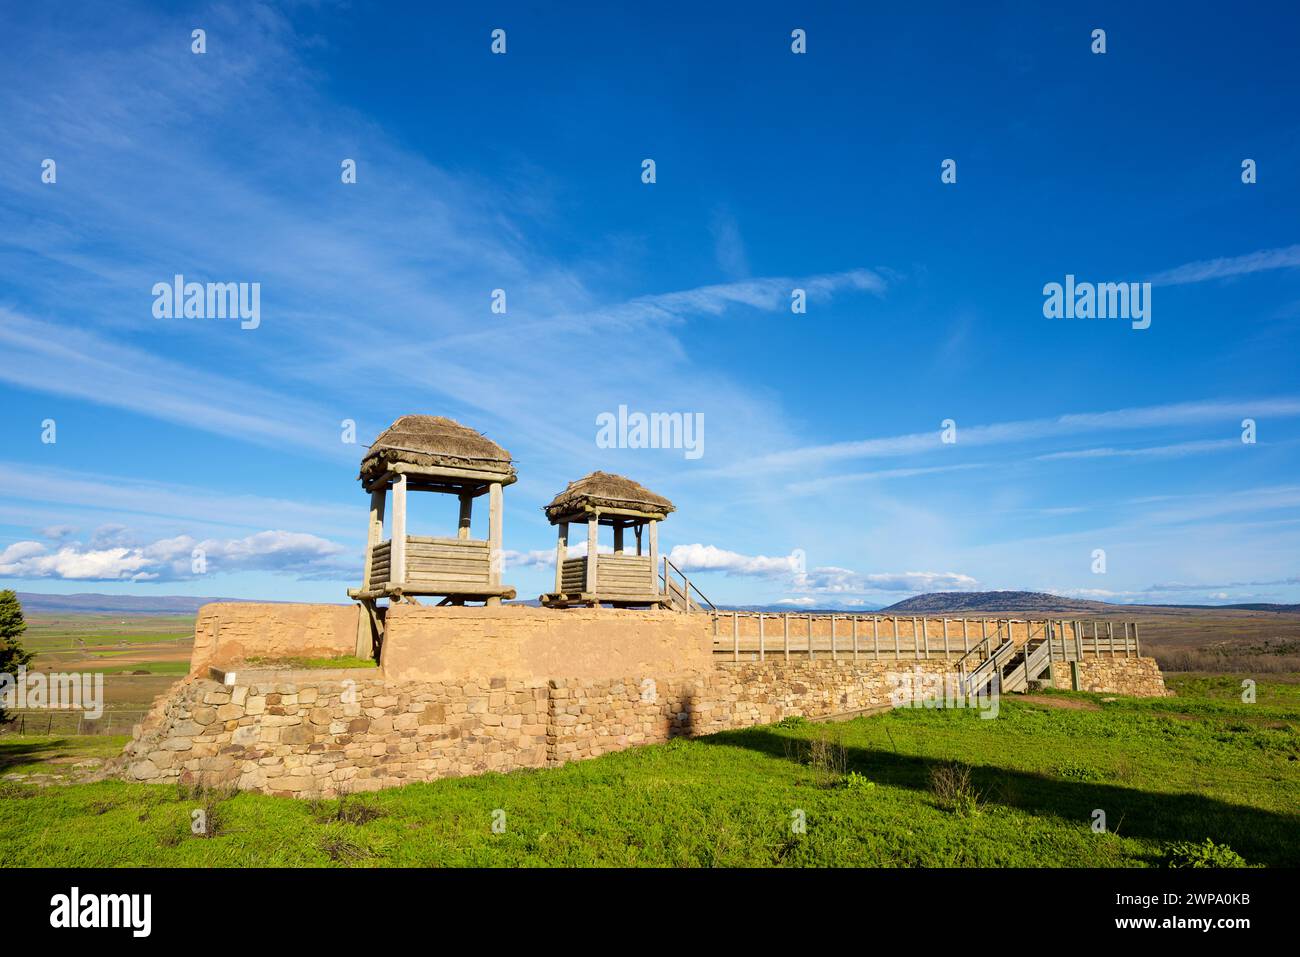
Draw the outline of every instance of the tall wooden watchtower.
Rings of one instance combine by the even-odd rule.
[[[377,437],[362,461],[359,479],[371,498],[369,533],[361,588],[347,592],[373,612],[376,599],[399,600],[413,596],[443,596],[442,604],[461,604],[476,600],[493,606],[516,596],[515,589],[502,583],[502,489],[518,479],[508,452],[489,439],[449,418],[423,415],[404,415]],[[407,533],[407,492],[432,492],[457,495],[460,504],[457,534],[447,537],[414,536]],[[470,538],[473,501],[488,495],[487,539]],[[388,540],[382,539],[389,492],[392,498]]]
[[[554,592],[540,596],[541,603],[554,607],[609,604],[618,607],[657,606],[667,604],[658,573],[658,525],[674,508],[672,502],[623,476],[597,471],[569,484],[544,510],[548,519],[558,530]],[[585,524],[587,548],[584,557],[568,558],[569,527],[576,523]],[[598,554],[598,532],[601,525],[613,527],[613,554]],[[629,531],[635,539],[635,554],[627,550]]]

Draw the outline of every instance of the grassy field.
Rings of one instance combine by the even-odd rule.
[[[115,781],[37,786],[53,755],[68,768],[86,746],[102,757],[106,740],[0,739],[0,858],[11,866],[70,865],[250,866],[254,865],[447,866],[477,865],[786,866],[1160,866],[1187,858],[1188,847],[1211,839],[1255,866],[1300,865],[1300,684],[1261,682],[1256,704],[1242,704],[1237,677],[1176,677],[1177,698],[1141,700],[1061,693],[1004,702],[1000,718],[985,721],[965,711],[900,711],[834,725],[796,721],[626,751],[556,769],[431,782],[373,794],[312,803],[252,794],[227,794]],[[204,810],[213,836],[191,834],[194,810]],[[1091,829],[1096,809],[1106,812],[1106,833]],[[505,830],[493,833],[494,813]],[[791,830],[801,816],[807,831]]]

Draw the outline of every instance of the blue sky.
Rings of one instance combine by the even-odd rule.
[[[521,480],[506,491],[507,580],[529,598],[548,588],[553,534],[540,509],[567,482],[597,468],[628,474],[677,502],[660,540],[714,601],[870,607],[926,590],[1030,589],[1123,602],[1300,601],[1300,234],[1296,11],[1272,5],[949,5],[909,13],[842,4],[566,6],[178,5],[7,9],[0,54],[0,585],[32,591],[218,595],[338,601],[359,578],[367,502],[355,479],[364,444],[401,413],[445,414],[481,430],[513,452]],[[261,325],[154,316],[152,287],[179,273],[196,282],[260,282]],[[704,451],[599,448],[596,417],[618,409],[703,414]],[[1044,318],[1045,283],[1151,282],[1151,322]],[[438,535],[453,527],[450,503],[418,502],[410,530]],[[355,420],[359,445],[341,442],[342,420]],[[793,289],[808,291],[807,313],[790,311]],[[793,29],[807,30],[807,53],[791,52]],[[340,163],[356,160],[357,183],[341,183]],[[506,290],[507,313],[491,312],[492,289]],[[507,53],[490,52],[494,28],[506,30]],[[191,53],[192,29],[206,30],[206,53]],[[1106,54],[1091,53],[1093,29],[1106,30]],[[192,573],[193,547],[208,554],[207,572]],[[940,182],[943,160],[956,160],[957,182]],[[1258,182],[1241,182],[1245,158],[1256,160]],[[42,183],[43,160],[56,160],[57,182]],[[641,182],[644,159],[656,161],[656,183]]]

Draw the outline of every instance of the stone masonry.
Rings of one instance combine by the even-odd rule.
[[[574,632],[586,642],[615,642],[609,665],[637,662],[655,670],[620,676],[592,676],[589,658],[586,673],[572,678],[530,674],[530,660],[552,666],[556,652],[551,636],[534,652],[527,634],[528,615],[496,616],[484,613],[484,621],[507,623],[502,640],[514,640],[499,676],[447,677],[440,662],[437,680],[419,676],[411,658],[404,658],[400,678],[383,669],[285,670],[239,666],[233,673],[196,670],[157,701],[123,754],[121,768],[128,778],[143,781],[199,781],[280,795],[322,797],[484,772],[551,767],[639,745],[774,722],[793,715],[817,718],[888,708],[896,672],[946,673],[953,667],[948,659],[858,661],[771,657],[764,661],[713,660],[694,653],[696,638],[683,635],[680,615],[639,620],[612,616],[606,634],[588,623]],[[1150,658],[1102,656],[1077,663],[1082,690],[1151,696],[1167,694],[1157,665]],[[345,646],[347,622],[307,614],[300,606],[288,614],[312,622],[311,647],[319,647],[323,633]],[[409,621],[431,621],[441,630],[427,635],[436,655],[449,621],[421,612]],[[662,649],[648,655],[635,649],[655,628],[663,629]],[[240,644],[258,658],[256,631],[243,624]],[[1071,687],[1071,666],[1058,664],[1054,678],[1057,687]],[[285,628],[274,631],[277,654],[292,642]],[[217,626],[204,655],[226,640]],[[232,629],[217,611],[202,619]],[[568,613],[533,609],[539,618]],[[571,653],[581,656],[585,648],[577,642]],[[557,624],[546,617],[547,637]]]

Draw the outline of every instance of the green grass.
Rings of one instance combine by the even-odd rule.
[[[377,668],[378,664],[374,659],[345,655],[334,657],[299,657],[269,658],[253,657],[246,660],[249,667],[285,669],[337,669],[360,668]]]
[[[11,866],[253,866],[257,865],[438,866],[626,865],[641,866],[1157,866],[1192,861],[1210,838],[1215,862],[1236,860],[1224,847],[1254,866],[1300,865],[1300,706],[1295,685],[1259,683],[1257,704],[1240,703],[1239,679],[1198,676],[1178,683],[1182,697],[1141,700],[1061,692],[1092,710],[1075,710],[1006,699],[996,721],[963,711],[901,711],[834,725],[796,721],[626,751],[556,769],[437,781],[336,801],[308,802],[250,794],[185,794],[179,787],[110,781],[40,788],[20,782],[0,785],[0,858]],[[212,838],[190,834],[191,810],[205,808],[217,827]],[[1093,809],[1106,811],[1108,831],[1092,832]],[[505,832],[492,833],[493,813],[505,811]],[[33,768],[41,757],[29,745],[20,761]],[[796,811],[807,820],[803,835],[790,830]],[[11,746],[0,737],[0,768]]]

